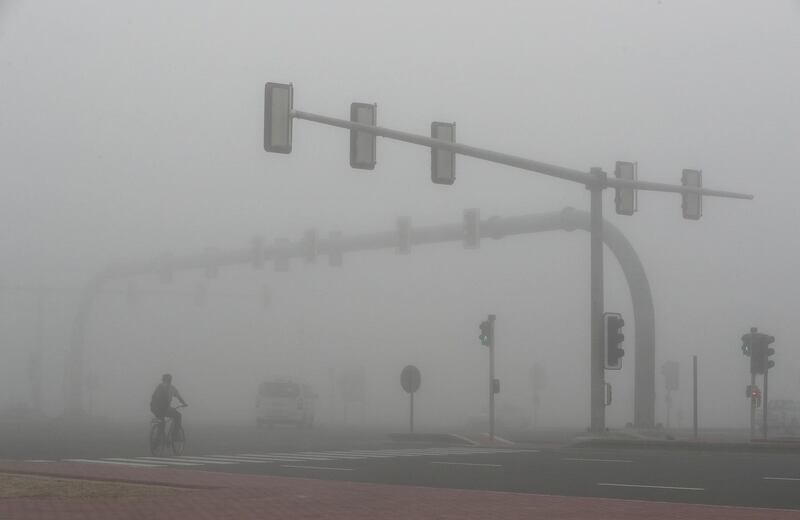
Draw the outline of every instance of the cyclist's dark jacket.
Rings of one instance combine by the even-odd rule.
[[[150,409],[153,414],[158,417],[163,417],[170,408],[173,397],[176,398],[183,403],[183,400],[176,388],[170,384],[161,383],[156,388],[153,393],[151,398]]]

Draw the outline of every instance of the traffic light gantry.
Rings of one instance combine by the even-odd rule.
[[[587,172],[455,142],[455,124],[433,122],[430,137],[377,126],[376,105],[367,103],[352,103],[349,121],[294,109],[293,84],[268,82],[265,86],[264,150],[285,154],[292,151],[293,120],[297,119],[350,130],[350,165],[355,168],[372,170],[376,163],[376,136],[431,148],[431,181],[438,184],[452,184],[455,179],[455,158],[457,154],[561,179],[582,185],[590,191],[590,211],[592,223],[590,227],[590,325],[590,351],[591,359],[590,390],[591,431],[605,431],[605,415],[602,392],[604,388],[602,319],[603,314],[602,217],[602,191],[608,188],[617,189],[617,212],[630,216],[636,209],[636,194],[639,190],[676,193],[681,194],[684,219],[700,219],[702,196],[751,199],[752,195],[702,188],[700,170],[684,170],[680,186],[637,180],[635,162],[618,164],[617,175],[612,179],[600,168],[592,168]]]

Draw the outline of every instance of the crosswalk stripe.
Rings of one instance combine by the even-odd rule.
[[[140,465],[143,461],[138,458],[133,459],[125,458],[105,458],[101,460],[128,462],[132,462]],[[202,464],[197,463],[179,462],[171,462],[170,465],[191,466],[197,466]]]
[[[268,458],[272,459],[283,458],[289,458],[299,460],[330,460],[330,458],[325,456],[321,454],[312,455],[308,455],[288,453],[269,453],[265,454],[242,454],[237,456],[256,458]]]
[[[341,452],[330,451],[326,452],[314,452],[323,457],[328,457],[340,459],[361,459],[365,458],[362,455],[352,454],[348,452]],[[305,456],[307,452],[302,452],[299,454]]]
[[[64,459],[65,461],[149,467],[180,466],[193,466],[209,464],[281,463],[341,460],[354,460],[407,457],[437,457],[508,453],[536,452],[539,450],[517,450],[487,447],[483,448],[461,447],[434,447],[429,448],[341,450],[290,452],[247,453],[231,455],[220,454],[200,456],[190,455],[186,456],[166,456],[162,457],[146,456],[131,458],[112,457],[97,459]]]
[[[140,457],[141,459],[145,459],[145,461],[152,461],[168,463],[195,462],[201,463],[216,464],[228,464],[228,462],[221,461],[209,460],[204,458],[182,457],[178,458],[168,457]]]
[[[346,452],[340,454],[332,453],[331,456],[341,456],[342,458],[349,457],[354,458],[352,457],[363,458],[390,458],[397,457],[397,455],[383,454],[360,453],[356,452]]]
[[[163,467],[163,465],[153,464],[140,463],[124,462],[119,462],[106,460],[92,459],[64,459],[65,462],[72,462],[93,463],[104,464],[121,465],[141,467],[148,467],[152,468],[157,467]]]
[[[271,455],[249,454],[243,454],[237,456],[264,460],[277,461],[297,462],[307,460],[330,460],[330,457],[319,457],[315,459],[311,459],[303,457],[297,457],[278,455]]]
[[[263,463],[270,462],[297,462],[307,460],[302,458],[278,457],[268,457],[242,456],[238,455],[230,456],[223,456],[209,456],[208,458],[223,460],[237,460],[243,462]],[[318,460],[331,460],[329,459],[315,459]]]
[[[196,457],[191,457],[191,461],[206,462],[215,463],[234,464],[246,462],[264,462],[260,460],[259,461],[251,460],[248,461],[228,456],[198,456]]]

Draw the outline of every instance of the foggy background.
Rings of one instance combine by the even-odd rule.
[[[639,179],[678,184],[682,168],[702,168],[706,187],[756,194],[754,202],[706,198],[700,222],[682,220],[679,194],[639,193],[639,212],[631,218],[614,214],[613,189],[605,192],[605,217],[623,230],[642,260],[653,292],[656,315],[657,421],[664,421],[662,362],[671,358],[682,365],[672,425],[690,426],[691,355],[700,357],[700,426],[747,426],[749,363],[740,350],[740,337],[753,325],[777,338],[769,397],[795,399],[800,392],[798,264],[800,253],[797,166],[800,162],[800,5],[796,2],[695,1],[397,2],[190,2],[0,2],[0,276],[4,284],[72,288],[47,296],[43,333],[44,413],[56,417],[63,408],[63,366],[81,285],[110,262],[148,260],[168,250],[179,256],[213,246],[227,250],[247,247],[252,236],[298,239],[307,228],[351,234],[394,229],[396,216],[409,215],[413,226],[461,222],[463,208],[480,207],[482,218],[588,207],[588,192],[580,186],[459,156],[454,187],[431,184],[429,149],[379,139],[375,172],[349,169],[349,132],[295,120],[292,155],[266,154],[262,148],[264,82],[294,82],[296,109],[347,119],[350,102],[378,102],[378,125],[426,135],[432,120],[457,121],[457,141],[584,170],[599,165],[612,175],[615,160],[639,161]],[[202,272],[178,273],[170,286],[148,276],[134,280],[141,294],[137,305],[125,302],[126,281],[108,285],[122,292],[99,296],[86,333],[86,405],[93,414],[116,418],[147,418],[150,392],[163,372],[172,372],[194,420],[254,421],[255,387],[267,377],[284,376],[310,382],[321,395],[316,412],[320,422],[342,422],[342,404],[331,397],[334,372],[364,367],[368,392],[366,423],[402,429],[407,421],[407,396],[399,387],[399,372],[407,364],[417,364],[423,376],[416,404],[418,429],[454,428],[487,411],[487,350],[478,343],[478,325],[488,312],[497,314],[498,416],[528,416],[531,409],[530,369],[536,361],[548,370],[540,426],[588,426],[589,237],[578,230],[481,241],[481,249],[465,251],[459,243],[414,247],[410,256],[396,256],[392,250],[345,255],[343,269],[294,261],[288,274],[244,266],[222,270],[218,279],[206,281]],[[30,359],[37,343],[35,296],[6,290],[0,296],[0,410],[31,404]],[[626,317],[624,369],[606,374],[615,389],[607,424],[618,428],[633,420],[633,321],[629,292],[617,262],[606,252],[605,307]],[[208,283],[208,303],[198,307],[190,296],[197,282]],[[272,303],[264,308],[259,290],[269,285]]]

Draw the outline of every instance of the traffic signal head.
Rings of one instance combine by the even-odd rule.
[[[775,362],[768,358],[776,353],[774,348],[769,347],[775,340],[775,337],[760,333],[752,333],[750,345],[751,353],[751,373],[756,374],[762,374],[767,370],[775,366]]]
[[[637,198],[637,192],[632,188],[616,188],[615,198],[616,210],[617,214],[626,215],[633,215],[636,210]],[[633,181],[637,180],[637,163],[620,161],[617,161],[615,167],[615,176],[621,179]]]
[[[373,170],[376,163],[376,135],[362,131],[350,130],[350,164],[352,168],[360,169]],[[356,123],[372,126],[376,126],[376,113],[377,109],[375,104],[361,103],[351,103],[350,120]]]
[[[479,338],[482,345],[487,346],[491,345],[493,331],[493,327],[490,321],[487,320],[480,323],[479,329],[480,327],[480,333]]]
[[[291,152],[292,146],[292,117],[291,113],[293,108],[293,88],[291,84],[267,83],[265,87],[265,115],[264,138],[264,147],[266,151],[287,154]]]
[[[431,148],[431,181],[437,184],[452,185],[455,179],[455,153],[445,150]],[[455,123],[432,122],[431,127],[431,137],[435,139],[439,139],[450,142],[455,142]]]
[[[478,208],[464,209],[463,226],[464,248],[469,249],[477,249],[480,245],[480,213]]]
[[[316,229],[307,229],[304,235],[303,248],[303,254],[307,263],[315,263],[318,252],[318,233]]]
[[[604,321],[604,333],[605,369],[621,369],[622,365],[621,359],[624,355],[624,351],[621,347],[625,337],[622,333],[622,329],[624,322],[621,315],[617,313],[607,313],[603,315]]]
[[[700,193],[682,193],[682,204],[683,218],[695,220],[699,220],[702,215],[702,197]],[[702,172],[699,170],[684,169],[682,175],[682,185],[687,187],[698,188],[702,188]]]
[[[769,359],[771,356],[775,354],[775,349],[767,345],[774,343],[775,339],[773,336],[766,336],[764,340],[765,350],[765,367],[767,370],[772,368],[775,366],[775,362]]]

